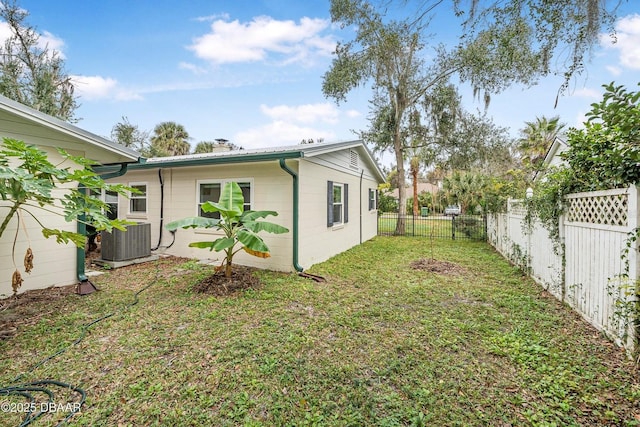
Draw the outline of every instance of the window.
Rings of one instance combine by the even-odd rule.
[[[377,197],[376,190],[372,189],[369,189],[368,207],[369,211],[377,209],[376,202]]]
[[[202,209],[202,204],[209,201],[214,202],[218,202],[220,196],[221,184],[212,182],[210,183],[199,183],[199,188],[198,216],[210,218],[214,218],[219,219],[221,215],[217,212],[204,212]]]
[[[333,184],[333,224],[341,224],[343,216],[343,197],[342,199],[343,186],[340,184]]]
[[[348,222],[348,184],[336,183],[328,180],[327,197],[327,227],[331,227],[341,225]]]
[[[244,212],[252,209],[252,204],[251,183],[249,182],[237,182],[242,191],[244,199],[244,203],[243,208]]]
[[[130,195],[129,213],[134,214],[139,214],[147,212],[147,183],[130,183],[129,186],[139,192],[133,193],[133,191]]]
[[[106,216],[111,220],[117,219],[118,215],[118,193],[113,191],[106,191],[103,198],[104,202],[109,206],[106,212]]]
[[[220,217],[219,212],[204,212],[202,209],[202,205],[208,201],[215,202],[219,201],[221,190],[226,182],[231,182],[232,180],[221,180],[216,181],[198,181],[198,216],[219,219]],[[251,180],[242,180],[234,181],[241,187],[244,199],[244,203],[243,207],[245,211],[252,209],[252,184]]]
[[[113,220],[118,218],[118,193],[114,191],[107,191],[103,189],[98,191],[91,190],[91,194],[107,204],[107,208],[103,212],[109,220]]]

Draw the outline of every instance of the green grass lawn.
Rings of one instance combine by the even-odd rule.
[[[461,241],[430,241],[417,238],[378,237],[309,270],[327,278],[327,283],[318,283],[289,274],[260,272],[264,287],[222,298],[191,292],[191,287],[212,270],[192,261],[167,259],[151,264],[110,271],[93,280],[103,291],[84,297],[72,295],[35,306],[38,317],[13,338],[0,343],[0,386],[5,386],[38,361],[76,339],[83,324],[115,310],[117,314],[91,328],[82,342],[21,378],[24,382],[48,377],[76,385],[87,391],[87,403],[71,423],[80,426],[133,426],[154,425],[195,426],[303,426],[307,425],[380,426],[640,425],[640,386],[634,364],[617,348],[501,258],[486,243]],[[433,254],[436,259],[455,263],[457,268],[447,275],[412,269],[410,263]],[[18,425],[21,419],[15,414],[0,414],[1,425]],[[134,292],[157,279],[157,283],[141,293],[139,304],[129,307]],[[51,415],[34,425],[52,425]],[[18,397],[0,397],[0,401],[22,402]]]

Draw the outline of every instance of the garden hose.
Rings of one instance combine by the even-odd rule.
[[[139,300],[139,295],[157,282],[159,275],[159,265],[156,264],[155,277],[145,286],[134,293],[133,301],[127,304],[120,310],[109,313],[83,325],[79,337],[74,341],[35,364],[26,371],[14,378],[11,385],[0,387],[0,396],[21,396],[29,401],[19,406],[26,415],[18,427],[28,426],[36,420],[59,406],[54,400],[55,394],[52,388],[66,389],[79,396],[79,400],[63,407],[70,409],[69,414],[55,426],[61,426],[71,419],[79,411],[86,400],[86,393],[82,388],[56,380],[43,379],[20,384],[16,384],[26,375],[56,357],[64,353],[70,348],[80,343],[86,336],[89,329],[96,324],[138,304]],[[36,403],[34,393],[41,393],[48,396],[48,401]]]

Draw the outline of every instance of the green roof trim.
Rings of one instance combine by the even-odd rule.
[[[128,170],[151,169],[162,167],[187,167],[223,164],[255,162],[270,161],[282,159],[291,159],[302,158],[304,154],[300,151],[290,152],[277,152],[248,154],[244,154],[240,151],[238,155],[230,155],[210,157],[194,158],[168,158],[166,161],[161,158],[154,158],[154,162],[148,160],[144,163],[128,164]]]
[[[163,168],[209,166],[210,165],[223,165],[274,161],[309,158],[346,149],[359,149],[364,156],[364,160],[379,182],[385,182],[385,176],[371,153],[362,140],[326,143],[302,144],[292,146],[268,147],[253,149],[208,153],[182,155],[165,157],[141,158],[138,163],[132,163],[128,165],[128,170],[147,170]],[[97,173],[108,173],[118,171],[120,164],[105,164],[93,167]]]

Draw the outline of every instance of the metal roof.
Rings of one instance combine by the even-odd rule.
[[[85,130],[59,119],[12,100],[0,94],[0,109],[1,109],[46,127],[79,139],[87,143],[118,154],[133,161],[137,161],[142,156],[136,151]]]
[[[344,149],[355,148],[361,148],[366,155],[368,163],[382,183],[386,179],[373,156],[362,140],[351,140],[353,141],[327,142],[289,146],[269,147],[220,152],[149,158],[143,164],[133,164],[129,166],[129,170],[144,169],[164,167],[180,167],[204,165],[241,163],[267,161],[271,160],[308,158]]]

